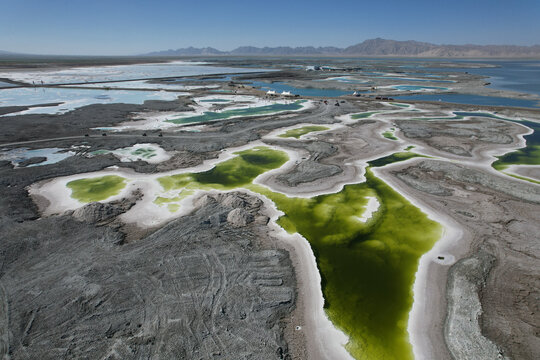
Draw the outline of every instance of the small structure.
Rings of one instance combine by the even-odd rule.
[[[276,96],[277,94],[275,90],[268,90],[266,93],[266,95],[271,96]]]
[[[284,91],[280,94],[283,96],[288,97],[293,97],[296,95],[294,95],[289,91]]]

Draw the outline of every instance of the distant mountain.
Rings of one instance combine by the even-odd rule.
[[[218,55],[285,56],[295,55],[358,56],[391,56],[414,57],[528,57],[540,57],[540,45],[528,46],[502,45],[443,45],[414,41],[400,41],[377,38],[367,40],[363,42],[343,49],[336,47],[265,47],[243,46],[227,52],[208,47],[204,48],[195,48],[191,47],[182,49],[161,51],[143,55],[147,56],[183,56]]]
[[[320,47],[316,48],[311,46],[305,47],[294,47],[296,48],[288,47],[268,47],[260,48],[249,46],[240,47],[230,52],[231,55],[322,55],[327,54],[332,55],[341,53],[342,49],[335,47]]]
[[[6,56],[19,55],[19,54],[11,52],[0,50],[0,56]]]
[[[414,41],[398,41],[378,38],[376,39],[371,39],[349,47],[343,50],[343,54],[352,55],[390,55],[405,56],[418,55],[431,50],[437,47],[437,45]]]
[[[152,52],[144,55],[149,56],[187,56],[210,55],[222,55],[227,54],[212,47],[199,48],[191,47],[186,48],[181,48],[175,50],[171,49],[163,51]]]

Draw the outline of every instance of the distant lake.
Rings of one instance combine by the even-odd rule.
[[[471,74],[479,75],[489,77],[486,81],[491,83],[488,87],[501,90],[507,90],[520,92],[540,95],[540,60],[479,60],[477,61],[454,61],[462,63],[478,63],[491,64],[497,66],[492,68],[424,68],[433,71],[456,72],[467,72]]]

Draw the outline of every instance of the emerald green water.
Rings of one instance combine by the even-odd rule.
[[[182,124],[206,122],[216,120],[222,120],[235,117],[259,116],[285,111],[292,111],[301,109],[303,106],[302,104],[307,100],[298,100],[294,102],[283,104],[279,103],[265,106],[245,108],[226,110],[219,112],[208,111],[201,115],[167,120],[169,122],[177,124]]]
[[[292,137],[298,139],[303,135],[313,132],[320,131],[329,130],[329,128],[324,126],[307,126],[299,128],[287,130],[284,134],[280,134],[279,137],[285,138]]]
[[[236,157],[218,164],[211,170],[199,173],[180,174],[158,178],[164,190],[183,189],[229,189],[244,187],[265,196],[274,202],[277,208],[285,213],[277,222],[290,233],[298,232],[309,241],[317,259],[317,264],[323,280],[323,292],[325,299],[325,309],[332,322],[349,336],[348,351],[358,359],[413,359],[407,331],[408,314],[412,305],[412,287],[420,256],[431,248],[441,234],[442,228],[378,178],[368,168],[365,183],[344,186],[341,192],[309,198],[295,198],[274,192],[263,186],[252,184],[255,177],[269,170],[282,166],[287,160],[287,153],[263,147],[236,152]],[[368,202],[368,197],[376,197],[381,206],[366,223],[359,220]],[[376,166],[393,161],[399,161],[418,155],[411,153],[399,153],[371,163]],[[169,205],[169,198],[159,198],[155,200]]]
[[[114,175],[109,175],[101,177],[81,179],[68,182],[66,186],[72,190],[71,197],[80,201],[86,203],[104,200],[112,196],[119,194],[126,184],[125,178]]]
[[[351,119],[353,119],[354,120],[367,118],[373,115],[374,114],[379,113],[376,111],[374,112],[365,112],[351,115]]]

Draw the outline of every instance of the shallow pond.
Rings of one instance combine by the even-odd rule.
[[[450,89],[443,87],[426,86],[408,85],[393,85],[392,88],[393,88],[400,91],[416,91],[429,90],[446,91]]]
[[[113,196],[118,195],[125,186],[126,182],[125,178],[114,175],[108,175],[100,177],[75,180],[68,182],[66,186],[72,190],[71,197],[81,202],[86,203],[101,201]]]
[[[11,161],[14,166],[16,167],[22,162],[32,158],[39,157],[44,157],[47,159],[42,162],[28,165],[27,167],[47,165],[54,164],[67,158],[74,155],[75,153],[71,151],[66,151],[66,149],[58,148],[47,148],[37,149],[19,148],[15,148],[10,150],[0,151],[0,160],[6,160]]]
[[[13,106],[32,106],[48,104],[56,104],[51,106],[38,106],[20,112],[8,114],[7,116],[23,114],[60,114],[85,106],[95,104],[125,103],[128,104],[141,104],[148,100],[176,100],[179,94],[174,92],[154,91],[105,90],[95,89],[46,88],[45,88],[22,88],[4,89],[0,90],[0,107]]]
[[[272,114],[285,111],[293,111],[302,109],[305,102],[305,100],[299,100],[286,103],[278,103],[262,106],[246,107],[242,108],[218,111],[207,111],[200,115],[183,117],[166,120],[169,122],[177,124],[202,123],[217,120],[222,120],[234,117],[238,117],[259,116]]]

